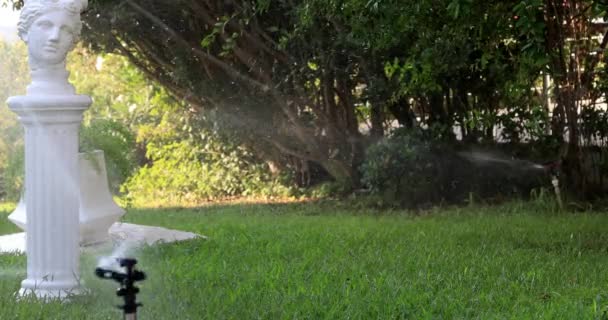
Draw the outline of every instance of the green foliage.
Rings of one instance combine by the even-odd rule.
[[[149,143],[148,148],[149,155],[154,165],[141,167],[134,176],[130,178],[123,188],[128,194],[130,201],[135,204],[142,204],[149,203],[149,201],[173,203],[194,202],[196,194],[200,189],[199,184],[203,176],[202,165],[191,145],[187,143],[176,143],[155,147]]]
[[[221,141],[215,138],[212,129],[216,120],[192,121],[184,103],[173,99],[168,93],[151,82],[124,57],[110,54],[97,54],[84,47],[79,47],[69,56],[70,81],[74,83],[78,92],[92,96],[94,103],[86,113],[80,133],[80,151],[85,153],[97,150],[104,151],[110,186],[114,193],[118,193],[123,183],[129,179],[129,183],[122,189],[133,202],[163,204],[240,196],[285,196],[291,192],[284,184],[283,176],[271,177],[266,167],[249,150],[227,138]],[[23,186],[23,141],[21,127],[16,120],[16,116],[6,108],[0,108],[0,116],[0,172],[0,198],[16,201],[21,193]],[[2,100],[23,90],[28,79],[16,75],[27,74],[26,55],[25,47],[21,44],[11,45],[0,43],[0,64],[5,65],[6,77],[0,75],[1,93],[7,95]],[[18,81],[10,82],[8,77],[12,77]]]
[[[23,145],[21,145],[9,153],[2,169],[1,183],[0,187],[2,191],[0,197],[4,201],[18,201],[22,193],[24,186],[24,152]]]
[[[390,132],[396,122],[405,127],[440,128],[426,133],[436,140],[456,142],[457,136],[468,143],[504,141],[516,144],[522,142],[564,142],[563,136],[592,145],[602,130],[595,130],[594,116],[587,110],[607,90],[605,44],[597,40],[603,26],[593,22],[606,15],[606,4],[600,1],[522,0],[443,0],[431,1],[357,0],[253,1],[177,0],[173,2],[92,0],[85,16],[85,45],[69,61],[75,66],[71,76],[79,91],[93,95],[96,103],[85,119],[110,118],[128,127],[137,137],[136,157],[140,165],[154,166],[145,148],[150,143],[158,151],[161,145],[178,146],[184,141],[202,151],[206,142],[196,137],[198,132],[208,130],[227,138],[230,144],[251,152],[257,160],[247,163],[272,163],[277,170],[290,171],[290,160],[313,162],[334,179],[356,187],[360,181],[357,172],[368,144]],[[538,81],[549,74],[555,82],[554,86]],[[582,187],[592,185],[590,179],[580,179]],[[164,123],[169,112],[174,126]],[[363,123],[372,130],[362,132]],[[564,156],[556,152],[550,157]],[[499,129],[503,136],[494,136]],[[419,183],[429,183],[425,177]]]
[[[81,127],[80,134],[80,151],[85,153],[101,149],[104,153],[109,184],[112,191],[117,192],[124,181],[129,177],[135,169],[136,165],[134,150],[135,150],[135,139],[132,133],[121,123],[111,120],[95,120]]]
[[[373,194],[380,194],[382,201],[389,205],[394,204],[405,206],[415,206],[431,202],[437,195],[438,180],[442,178],[438,175],[438,163],[427,137],[420,131],[396,130],[389,139],[382,141],[368,149],[366,159],[361,167],[363,183],[368,187]]]
[[[489,145],[480,150],[472,149],[466,145],[447,145],[443,142],[432,139],[438,135],[433,128],[423,131],[397,130],[388,138],[368,148],[366,159],[361,167],[362,179],[372,195],[365,201],[383,207],[399,206],[404,207],[426,207],[431,205],[471,203],[472,197],[490,201],[512,198],[529,198],[534,189],[548,187],[549,177],[545,172],[534,166],[532,162],[513,160],[514,150],[508,150],[508,145]],[[526,146],[527,155],[532,153],[531,146]],[[548,145],[549,141],[543,141],[543,145]],[[541,158],[547,154],[545,148]]]
[[[140,126],[154,124],[162,117],[162,113],[172,111],[180,105],[169,96],[166,91],[160,88],[147,78],[124,57],[113,54],[98,54],[83,46],[79,46],[69,57],[70,79],[79,93],[90,95],[94,102],[92,106],[85,114],[84,122],[86,123],[100,119],[116,121],[120,123],[136,135]]]
[[[528,60],[537,63],[539,67],[545,67],[548,61],[544,51],[545,43],[546,25],[543,20],[543,11],[545,8],[542,0],[522,0],[514,6],[512,11],[516,18],[515,27],[524,41],[522,48],[524,54],[535,58]]]
[[[180,0],[175,3],[160,3],[148,0],[137,2],[90,1],[91,7],[85,18],[87,25],[98,32],[85,34],[85,40],[94,48],[125,55],[149,76],[196,112],[184,113],[191,125],[202,111],[221,114],[212,129],[232,134],[238,143],[247,145],[259,158],[288,167],[286,159],[295,157],[303,161],[315,161],[335,179],[357,184],[357,168],[362,161],[366,140],[359,129],[361,122],[371,123],[374,139],[387,132],[388,124],[396,118],[404,127],[415,122],[430,125],[440,124],[443,128],[462,127],[462,137],[491,139],[501,111],[512,107],[512,100],[519,99],[517,107],[527,108],[537,105],[528,94],[545,62],[540,55],[527,55],[527,42],[519,40],[520,36],[538,35],[537,24],[518,26],[528,20],[514,21],[513,12],[534,12],[516,0],[504,1],[446,0],[435,1],[361,0],[337,1],[308,0],[297,2],[283,0],[235,1],[222,4],[212,0],[199,1]],[[454,138],[450,130],[442,130],[443,139]],[[511,90],[514,86],[527,90]]]
[[[547,109],[539,105],[534,106],[530,105],[524,106],[520,105],[515,105],[493,119],[492,125],[500,124],[502,130],[501,134],[503,139],[510,142],[531,141],[543,141],[550,138],[550,120],[550,115]]]
[[[211,199],[241,196],[274,196],[287,194],[289,190],[283,186],[281,179],[270,177],[266,168],[255,161],[250,151],[227,138],[220,141],[212,130],[215,120],[193,118],[185,104],[172,98],[167,92],[151,83],[123,57],[111,54],[97,55],[82,47],[72,59],[77,71],[72,76],[79,90],[93,95],[96,105],[87,113],[82,138],[83,148],[90,150],[98,148],[105,150],[112,184],[116,189],[126,180],[121,189],[131,204],[163,205],[193,203]]]
[[[204,201],[242,196],[271,197],[284,197],[289,195],[290,191],[279,178],[272,178],[264,165],[256,163],[248,151],[238,146],[231,146],[207,136],[207,142],[202,146],[195,143],[191,140],[177,140],[160,144],[152,142],[147,144],[147,156],[152,163],[139,169],[133,177],[129,179],[123,187],[128,194],[129,200],[133,205],[167,205],[200,203]]]
[[[350,186],[344,184],[339,182],[333,181],[328,182],[324,182],[313,186],[305,190],[304,194],[307,198],[316,199],[327,199],[342,198],[351,192]]]
[[[21,94],[25,91],[26,84],[29,80],[29,74],[27,66],[26,49],[22,43],[7,43],[0,40],[0,199],[7,201],[17,201],[21,195],[24,181],[23,178],[23,130],[17,119],[16,114],[10,111],[5,103],[9,96]]]
[[[582,111],[580,116],[582,121],[581,128],[581,134],[586,140],[591,141],[595,141],[600,145],[604,146],[608,145],[608,112],[604,110],[592,108],[586,108]]]

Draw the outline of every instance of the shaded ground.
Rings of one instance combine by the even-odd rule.
[[[558,214],[546,211],[540,204],[513,203],[500,207],[439,210],[416,216],[401,212],[356,211],[331,204],[297,204],[227,205],[190,209],[130,209],[125,220],[142,224],[150,224],[196,232],[209,236],[209,240],[199,240],[147,248],[137,254],[142,269],[148,272],[150,278],[142,286],[142,319],[283,319],[308,318],[397,319],[401,318],[430,319],[478,318],[483,319],[599,319],[608,307],[608,215],[595,213]],[[0,319],[120,319],[120,313],[112,308],[119,302],[114,296],[115,285],[95,279],[91,276],[97,257],[83,257],[83,275],[92,293],[69,304],[20,302],[16,304],[13,296],[26,272],[24,256],[0,256]],[[15,230],[6,219],[0,219],[0,231],[6,233]]]

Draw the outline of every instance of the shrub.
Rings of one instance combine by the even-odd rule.
[[[0,178],[1,183],[0,190],[0,198],[4,201],[16,201],[20,198],[24,185],[24,150],[22,140],[15,146],[13,150],[6,155],[6,164],[1,168],[0,173],[1,173]]]
[[[409,131],[401,129],[394,131],[392,136],[370,147],[367,151],[366,159],[361,168],[363,182],[370,190],[372,194],[380,195],[382,201],[388,204],[395,204],[403,206],[412,206],[433,201],[436,193],[431,190],[437,185],[440,178],[440,171],[439,160],[435,156],[430,143],[422,131]]]
[[[284,186],[280,178],[272,178],[265,165],[255,162],[247,151],[241,147],[222,144],[217,141],[210,141],[205,145],[201,145],[189,140],[182,140],[163,144],[149,143],[147,147],[147,156],[152,163],[142,167],[123,185],[123,191],[127,193],[130,202],[134,205],[164,205],[189,204],[209,200],[245,196],[261,196],[265,197],[284,196],[290,194],[291,190]]]
[[[508,160],[508,156],[484,157],[470,157],[471,154],[495,154],[488,152],[472,152],[462,145],[456,144],[449,145],[430,139],[430,135],[424,131],[399,129],[390,137],[370,147],[367,152],[366,159],[361,167],[363,183],[370,189],[371,195],[379,205],[418,207],[432,204],[451,203],[462,203],[470,200],[472,194],[485,200],[492,200],[517,196],[528,197],[533,189],[541,187],[548,181],[546,173],[532,166],[530,162],[515,160]]]
[[[124,125],[119,122],[107,119],[96,119],[87,124],[82,126],[80,132],[80,151],[85,153],[96,150],[103,150],[104,154],[110,187],[113,192],[119,191],[121,185],[133,172],[136,167],[135,155],[133,150],[135,150],[135,138],[129,129]]]

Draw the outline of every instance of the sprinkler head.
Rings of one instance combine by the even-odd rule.
[[[116,258],[117,261],[120,266],[126,269],[126,273],[118,272],[113,270],[105,269],[99,267],[95,269],[95,274],[102,279],[111,279],[121,284],[120,287],[117,291],[116,296],[123,297],[124,305],[118,307],[123,310],[125,315],[130,314],[136,314],[138,306],[142,306],[142,304],[136,302],[136,296],[139,292],[139,288],[134,286],[135,282],[145,280],[146,276],[144,272],[134,269],[137,263],[137,259],[125,258]]]
[[[137,260],[132,258],[117,258],[117,260],[120,266],[122,267],[131,268],[135,265],[137,264]]]

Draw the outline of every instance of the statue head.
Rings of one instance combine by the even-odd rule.
[[[68,52],[72,49],[77,42],[81,32],[82,26],[80,15],[87,5],[87,0],[26,0],[25,4],[21,12],[20,19],[18,23],[18,33],[22,40],[27,43],[30,60],[30,66],[35,69],[57,65],[64,63]]]

